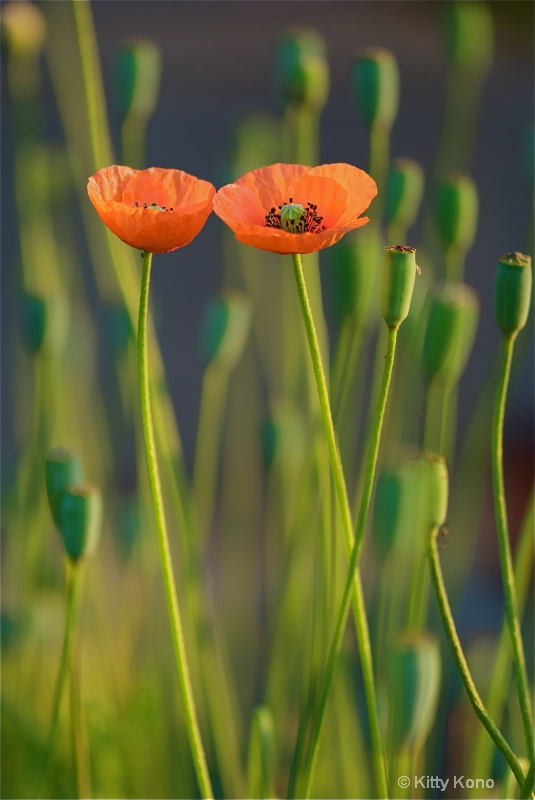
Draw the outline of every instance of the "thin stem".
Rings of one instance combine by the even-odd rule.
[[[76,784],[78,798],[91,798],[91,787],[90,769],[86,738],[82,720],[81,681],[81,667],[80,662],[79,639],[76,631],[74,632],[70,650],[71,723],[72,729],[72,738]],[[83,567],[76,563],[73,567],[73,580],[79,580],[78,574]]]
[[[504,345],[501,372],[496,396],[492,428],[492,470],[497,532],[505,602],[505,608],[515,667],[514,671],[528,752],[533,755],[535,745],[534,741],[533,720],[525,658],[520,628],[513,564],[509,536],[504,481],[503,458],[503,432],[505,407],[515,336],[504,336]]]
[[[364,487],[356,527],[356,533],[351,552],[347,579],[330,650],[321,694],[316,716],[312,742],[307,791],[310,787],[319,740],[320,732],[328,694],[332,680],[337,657],[341,646],[343,634],[346,625],[352,586],[369,510],[385,410],[394,362],[398,328],[388,328],[388,344],[373,426],[366,468]],[[363,661],[363,670],[366,682],[371,677],[365,670]],[[378,729],[375,733],[380,748],[380,735]],[[371,647],[368,657],[371,664]],[[363,592],[360,585],[357,592]],[[382,767],[385,760],[381,757]],[[368,686],[366,693],[370,692]]]
[[[295,276],[310,352],[317,388],[336,497],[339,505],[347,551],[351,566],[346,586],[347,604],[351,595],[351,588],[354,587],[354,614],[367,703],[376,780],[378,791],[381,797],[387,797],[386,772],[381,741],[368,626],[360,575],[356,565],[362,531],[354,540],[353,535],[351,515],[343,471],[333,424],[326,381],[321,359],[321,355],[307,292],[300,255],[296,254],[293,257]],[[295,769],[289,784],[296,779]]]
[[[520,786],[524,783],[525,775],[515,755],[494,722],[489,715],[478,693],[470,672],[456,629],[445,586],[438,551],[437,538],[438,530],[434,530],[431,534],[428,546],[428,554],[433,585],[440,613],[448,642],[457,666],[460,677],[467,694],[476,714],[500,751],[504,756]]]
[[[55,692],[49,740],[44,766],[36,796],[40,797],[45,786],[52,761],[52,757],[59,729],[60,711],[68,673],[70,668],[71,660],[72,639],[81,595],[83,571],[81,566],[75,567],[68,561],[66,565],[67,583],[67,602],[65,628],[59,672]]]
[[[198,724],[186,655],[182,625],[172,566],[155,445],[149,388],[147,328],[149,289],[152,255],[144,251],[139,311],[138,330],[138,354],[141,410],[148,471],[166,598],[170,620],[178,680],[185,718],[186,726],[198,782],[203,798],[212,798],[213,794]]]

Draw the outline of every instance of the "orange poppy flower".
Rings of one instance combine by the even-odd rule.
[[[152,167],[141,171],[124,166],[115,165],[100,170],[89,178],[87,189],[89,197],[99,215],[108,228],[123,241],[135,248],[152,253],[170,252],[186,245],[200,232],[212,210],[212,201],[216,188],[210,183],[179,170]]]
[[[214,211],[232,230],[239,241],[254,247],[279,254],[304,254],[320,250],[337,242],[346,233],[367,223],[368,217],[360,217],[377,193],[375,181],[365,172],[351,165],[338,163],[314,167],[278,163],[246,173],[234,183],[221,187],[214,199]]]

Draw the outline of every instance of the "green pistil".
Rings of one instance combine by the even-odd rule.
[[[266,227],[270,227],[282,230],[289,233],[319,233],[327,227],[322,225],[323,217],[317,215],[317,205],[307,201],[306,207],[300,204],[292,202],[294,198],[290,197],[288,203],[279,205],[277,209],[274,205],[265,217]]]

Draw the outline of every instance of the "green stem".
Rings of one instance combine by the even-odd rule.
[[[369,510],[374,481],[383,421],[394,362],[398,328],[388,328],[388,344],[383,373],[376,410],[366,468],[364,487],[356,527],[356,533],[351,552],[347,579],[330,650],[313,733],[307,791],[310,787],[328,693],[331,685],[337,657],[341,646],[343,634],[346,625],[353,582]],[[372,731],[372,739],[376,739],[376,747],[381,748],[379,729]],[[373,672],[369,673],[363,663],[363,672],[366,681],[373,680]],[[384,768],[383,754],[375,766]],[[366,695],[370,693],[369,683],[366,689]],[[368,656],[371,664],[371,648]],[[358,593],[362,591],[359,585]]]
[[[519,800],[525,800],[533,796],[534,781],[535,773],[535,759],[532,758],[529,769],[524,782],[521,788],[519,796]]]
[[[68,561],[66,565],[67,577],[67,602],[65,628],[59,672],[55,692],[49,740],[45,762],[36,797],[40,797],[45,787],[52,761],[52,757],[59,728],[61,706],[67,677],[71,662],[72,639],[81,595],[83,571],[81,567],[75,567]]]
[[[81,667],[80,663],[79,638],[76,631],[74,631],[70,652],[71,717],[72,737],[74,760],[74,768],[78,798],[91,798],[91,787],[90,769],[86,738],[82,720],[81,683]],[[73,580],[81,582],[81,572],[84,567],[80,564],[73,564]]]
[[[138,330],[138,354],[141,410],[148,471],[167,604],[169,613],[179,687],[183,706],[187,731],[200,790],[203,798],[212,798],[213,794],[198,724],[186,655],[182,625],[172,566],[155,445],[149,388],[147,328],[149,289],[152,254],[144,251],[139,311]]]
[[[381,797],[387,797],[386,772],[381,741],[368,626],[360,575],[356,565],[363,527],[363,521],[359,515],[359,524],[362,528],[357,527],[357,536],[353,540],[352,522],[346,486],[334,430],[326,381],[321,359],[321,355],[307,292],[300,254],[294,254],[293,259],[295,276],[310,352],[317,388],[335,492],[340,509],[346,546],[351,566],[346,586],[347,604],[351,595],[351,588],[354,587],[354,603],[355,621],[367,703],[377,787]],[[296,770],[290,778],[290,788],[295,788]]]
[[[532,755],[535,747],[531,704],[525,658],[520,628],[513,566],[509,536],[504,481],[503,458],[503,432],[505,407],[515,336],[515,335],[504,336],[504,345],[501,372],[496,396],[492,428],[492,470],[497,532],[505,602],[505,608],[515,667],[514,671],[528,752]]]
[[[433,585],[446,636],[458,669],[461,680],[476,714],[500,751],[504,756],[520,786],[524,783],[525,775],[515,755],[494,722],[489,715],[478,693],[470,672],[456,629],[445,586],[438,552],[437,539],[438,529],[431,532],[428,547],[428,554]]]

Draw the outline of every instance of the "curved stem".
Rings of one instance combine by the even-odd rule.
[[[433,585],[440,613],[448,642],[457,666],[460,677],[467,694],[476,714],[500,751],[504,756],[520,786],[524,785],[525,775],[515,755],[494,722],[489,715],[478,693],[471,675],[456,629],[445,586],[438,552],[437,539],[438,530],[434,530],[431,535],[428,546],[428,553]]]
[[[514,671],[528,752],[532,755],[535,747],[531,704],[525,658],[520,628],[514,573],[509,536],[505,493],[503,463],[503,430],[505,406],[515,335],[504,336],[504,346],[501,370],[496,397],[492,427],[492,471],[496,521],[505,603],[505,609],[515,668]]]
[[[351,515],[344,476],[333,425],[326,380],[322,364],[320,350],[307,292],[300,255],[296,254],[293,257],[295,276],[317,388],[336,497],[339,505],[348,556],[353,567],[348,578],[349,589],[347,589],[348,602],[353,586],[354,614],[368,710],[375,774],[378,792],[381,797],[387,797],[386,772],[381,741],[368,626],[360,577],[360,573],[356,567],[361,535],[354,539],[353,535]],[[294,790],[297,769],[293,768],[290,780],[290,790]]]
[[[141,410],[148,471],[166,598],[170,620],[178,680],[188,736],[199,786],[203,798],[212,798],[213,794],[198,724],[186,655],[182,625],[172,566],[155,445],[149,389],[147,334],[148,302],[152,254],[144,251],[139,311],[138,330],[138,354]]]

